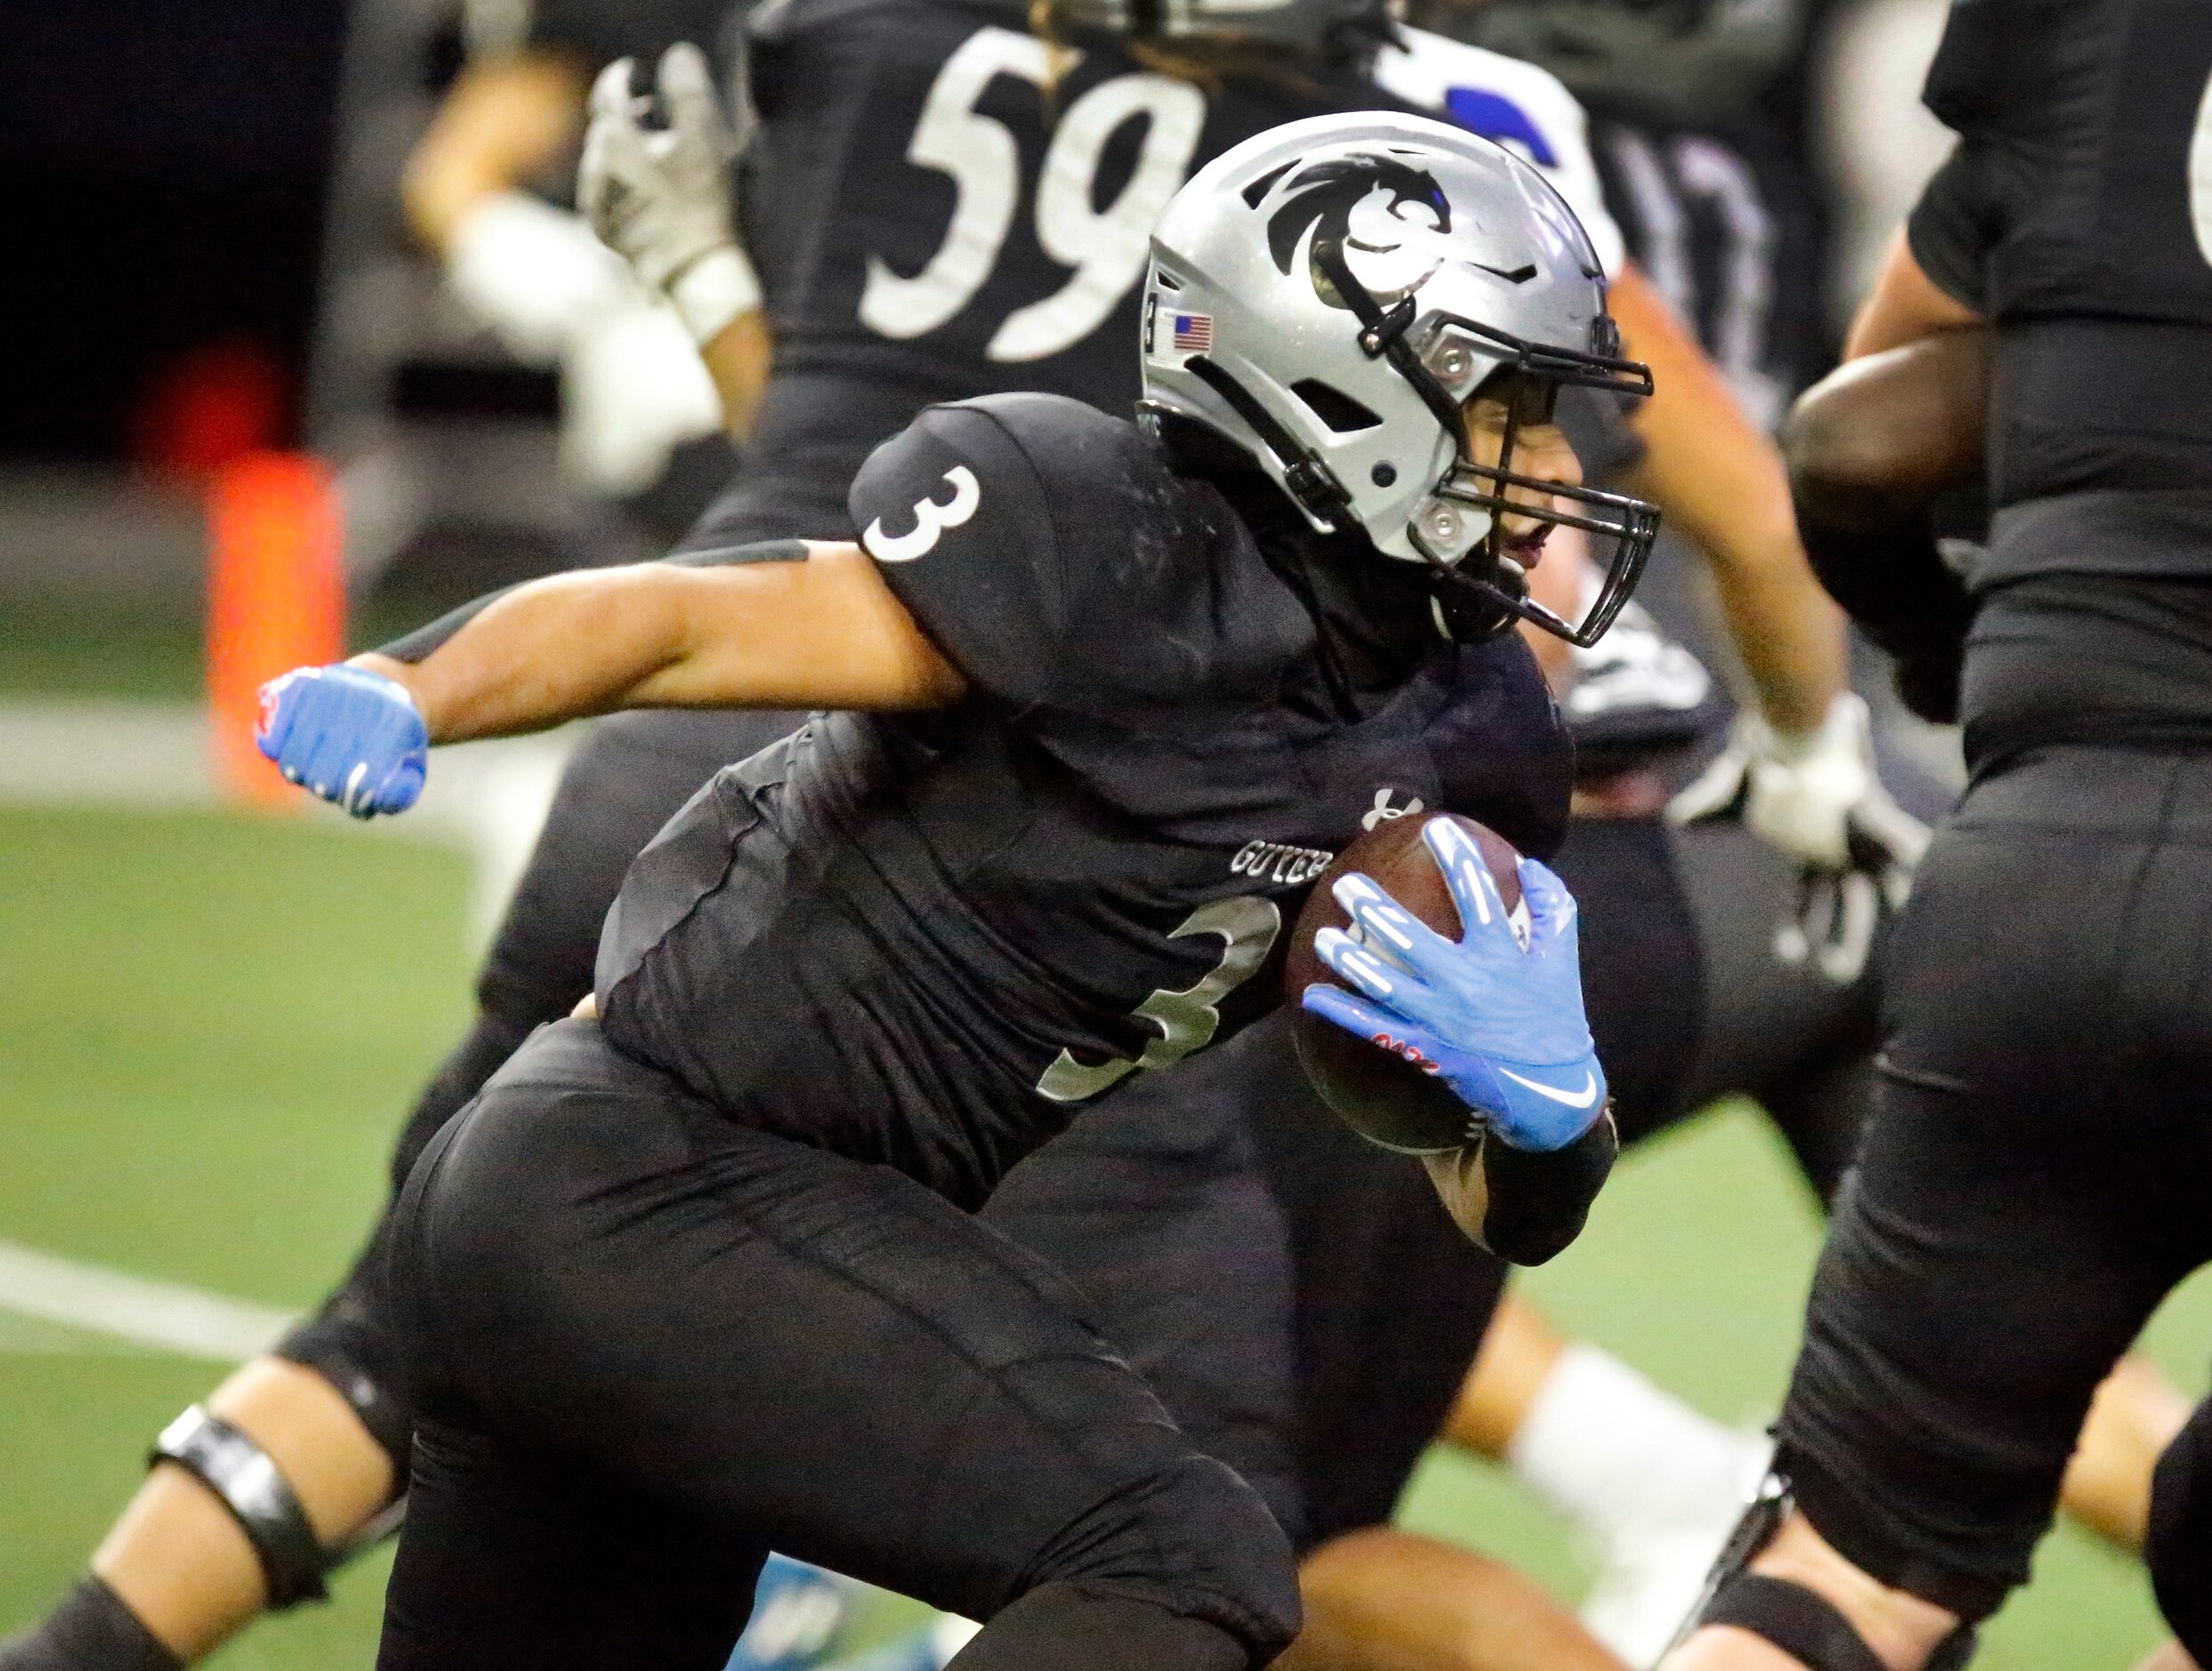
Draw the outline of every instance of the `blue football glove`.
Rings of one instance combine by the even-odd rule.
[[[343,664],[295,670],[262,686],[256,741],[262,754],[279,765],[287,779],[363,819],[403,811],[415,803],[425,781],[427,739],[425,725],[409,693],[399,683],[376,673]]]
[[[1435,817],[1424,827],[1424,839],[1442,872],[1465,927],[1460,941],[1449,941],[1402,908],[1364,874],[1348,874],[1333,889],[1359,935],[1326,928],[1316,936],[1315,953],[1356,994],[1316,982],[1301,997],[1304,1008],[1440,1076],[1508,1146],[1538,1151],[1561,1149],[1585,1134],[1604,1110],[1605,1084],[1586,1021],[1580,987],[1576,902],[1554,874],[1537,860],[1522,859],[1518,871],[1529,914],[1530,940],[1524,951],[1479,848],[1454,820]]]

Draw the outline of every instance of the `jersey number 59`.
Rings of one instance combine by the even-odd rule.
[[[1037,183],[1034,211],[1037,241],[1048,257],[1075,270],[1059,292],[1012,311],[993,334],[985,351],[994,362],[1028,362],[1062,351],[1097,329],[1142,272],[1151,227],[1184,178],[1205,123],[1205,101],[1196,86],[1146,71],[1123,75],[1094,85],[1069,106],[1054,128]],[[871,254],[859,311],[861,323],[881,335],[903,342],[949,323],[973,300],[989,278],[1008,237],[1022,184],[1019,145],[1007,126],[974,108],[993,80],[1003,73],[1046,87],[1053,79],[1053,49],[1035,36],[988,26],[969,37],[948,58],[931,88],[907,151],[908,162],[949,175],[956,189],[956,206],[941,246],[918,272],[904,277]],[[1108,141],[1126,122],[1141,116],[1146,124],[1135,168],[1123,189],[1102,209],[1094,207],[1093,186]]]

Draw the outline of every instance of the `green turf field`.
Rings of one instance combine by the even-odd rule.
[[[384,1142],[418,1079],[456,1031],[467,1000],[464,863],[457,857],[324,821],[0,811],[0,1239],[286,1308],[307,1304],[342,1265],[380,1193]],[[1732,1110],[1654,1146],[1623,1166],[1583,1242],[1530,1284],[1558,1319],[1615,1349],[1724,1418],[1756,1423],[1778,1395],[1817,1231],[1797,1186],[1754,1117]],[[217,1368],[0,1313],[0,1629],[23,1619],[65,1585],[135,1479],[147,1437],[214,1379]],[[2152,1615],[2139,1572],[2068,1532],[2047,1546],[2036,1585],[1999,1620],[1978,1664],[2001,1671],[2121,1667],[2153,1638]],[[1447,1459],[1423,1473],[1406,1511],[1416,1523],[1508,1555],[1571,1594],[1584,1573],[1557,1526],[1493,1474]],[[383,1562],[372,1559],[340,1580],[334,1606],[303,1610],[248,1637],[214,1662],[227,1667],[340,1667],[371,1664]],[[2160,1318],[2153,1344],[2192,1387],[2212,1332],[2212,1293],[2198,1288]]]

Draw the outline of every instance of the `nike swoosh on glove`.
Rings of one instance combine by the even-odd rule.
[[[1847,985],[1863,971],[1882,908],[1901,909],[1909,893],[1913,873],[1931,838],[1927,827],[1898,806],[1876,775],[1868,707],[1856,694],[1838,695],[1819,729],[1805,737],[1786,736],[1748,710],[1734,721],[1728,747],[1668,804],[1668,818],[1677,825],[1732,817],[1804,866],[1798,916],[1777,932],[1776,954],[1788,963],[1812,958],[1830,980]]]
[[[1562,883],[1542,863],[1523,858],[1518,868],[1530,928],[1525,950],[1513,928],[1494,878],[1473,839],[1451,819],[1430,819],[1422,836],[1446,878],[1464,929],[1457,942],[1437,934],[1360,872],[1340,878],[1332,892],[1354,924],[1356,935],[1329,927],[1316,936],[1315,952],[1355,993],[1316,982],[1302,994],[1303,1007],[1438,1075],[1508,1146],[1540,1151],[1563,1148],[1586,1134],[1605,1110],[1606,1086],[1586,1021],[1579,978],[1576,904]]]
[[[342,664],[295,670],[262,686],[255,741],[264,755],[276,763],[287,780],[362,819],[403,811],[414,804],[424,783],[428,740],[425,725],[410,694],[400,683],[369,670]]]

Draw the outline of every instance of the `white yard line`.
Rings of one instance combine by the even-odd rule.
[[[194,1358],[230,1363],[266,1352],[297,1320],[284,1311],[174,1283],[149,1279],[105,1267],[70,1260],[11,1242],[0,1241],[0,1310]]]

